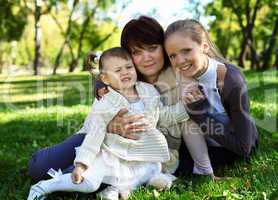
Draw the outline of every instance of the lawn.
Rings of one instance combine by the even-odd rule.
[[[0,200],[22,200],[27,198],[29,188],[32,183],[27,173],[27,163],[33,152],[41,148],[58,143],[72,134],[79,129],[89,110],[93,99],[92,92],[92,81],[87,73],[75,73],[63,75],[35,77],[27,76],[10,77],[0,76],[0,128],[1,132],[0,143]],[[204,200],[213,199],[278,199],[278,134],[277,130],[278,102],[278,80],[277,71],[272,70],[262,73],[249,71],[245,73],[248,84],[252,115],[256,121],[260,134],[260,145],[258,150],[252,158],[250,163],[240,162],[235,165],[216,172],[231,177],[230,180],[215,182],[202,178],[180,177],[169,191],[158,193],[151,188],[143,187],[136,191],[131,199],[200,199]],[[48,199],[65,199],[69,200],[80,199],[94,199],[95,195],[88,195],[73,193],[57,193],[50,195]]]

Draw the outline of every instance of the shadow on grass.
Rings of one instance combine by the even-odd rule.
[[[93,95],[93,81],[90,76],[80,75],[73,75],[69,76],[53,77],[43,80],[29,80],[13,81],[8,83],[7,87],[3,87],[0,93],[1,96],[0,101],[0,110],[12,110],[23,109],[27,107],[33,108],[40,107],[45,107],[45,108],[57,105],[66,106],[71,106],[80,104],[85,105],[89,105],[92,103]]]
[[[0,142],[1,149],[0,150],[0,183],[1,187],[0,192],[0,200],[22,199],[26,199],[31,182],[30,178],[28,177],[27,168],[28,162],[34,152],[41,148],[62,142],[63,140],[76,132],[81,126],[85,118],[85,114],[77,113],[64,117],[63,122],[64,122],[63,126],[58,126],[57,121],[53,115],[39,117],[35,116],[29,119],[18,119],[0,124],[1,135]],[[73,198],[75,194],[69,195]],[[72,124],[74,120],[74,127]],[[84,197],[89,197],[85,195]]]

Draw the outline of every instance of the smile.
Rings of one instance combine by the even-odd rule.
[[[129,77],[124,77],[126,78],[122,78],[121,81],[123,82],[130,81],[132,79]]]
[[[146,68],[150,68],[154,66],[154,64],[151,64],[143,66]]]
[[[192,64],[187,64],[189,65],[186,65],[182,67],[180,67],[180,70],[185,71],[192,67]]]

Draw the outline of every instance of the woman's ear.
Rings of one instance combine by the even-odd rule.
[[[109,80],[107,75],[105,74],[101,73],[99,77],[100,77],[100,79],[104,84],[109,85]]]
[[[202,50],[204,54],[208,54],[210,47],[208,43],[208,41],[207,43],[206,41],[202,43]]]

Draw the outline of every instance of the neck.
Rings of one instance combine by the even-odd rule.
[[[157,83],[158,77],[158,75],[154,75],[152,76],[144,77],[144,79],[145,79],[147,83],[154,84],[156,81]]]
[[[133,101],[137,99],[138,99],[138,94],[135,88],[135,86],[121,90],[118,90],[118,92],[119,92],[129,101]]]
[[[202,68],[198,71],[194,77],[195,78],[197,78],[201,76],[207,71],[209,62],[207,55],[204,60],[204,63]]]

